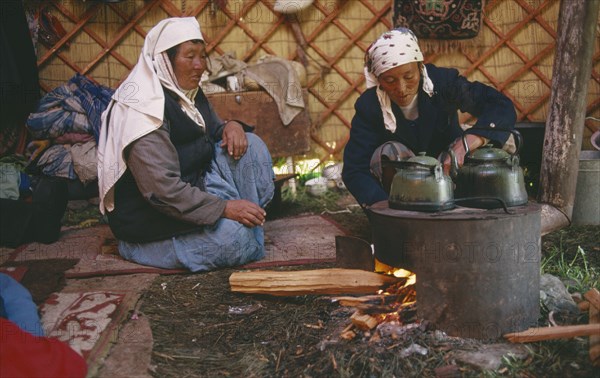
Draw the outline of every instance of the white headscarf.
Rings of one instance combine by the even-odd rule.
[[[137,64],[116,91],[107,109],[102,115],[102,123],[98,148],[98,178],[101,212],[114,210],[114,186],[126,169],[126,163],[123,154],[125,148],[135,140],[161,127],[164,115],[165,96],[163,86],[176,94],[184,112],[201,127],[205,125],[204,120],[194,105],[192,96],[196,93],[197,89],[185,93],[179,86],[166,52],[170,48],[189,40],[204,40],[197,20],[193,16],[183,18],[169,18],[161,21],[148,32]],[[110,124],[107,118],[109,110],[111,114]]]
[[[368,48],[365,58],[365,64],[364,71],[366,80],[367,88],[378,86],[376,91],[383,114],[385,127],[393,133],[396,129],[396,119],[391,108],[391,101],[387,93],[380,88],[378,78],[381,74],[393,68],[413,62],[422,62],[424,59],[418,44],[418,40],[414,33],[409,29],[405,28],[397,28],[384,33]],[[434,90],[433,83],[429,77],[425,66],[423,64],[421,74],[423,81],[423,89],[429,96],[433,96]]]

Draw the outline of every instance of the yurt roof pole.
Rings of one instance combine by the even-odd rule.
[[[556,51],[554,60],[549,114],[546,123],[544,145],[540,176],[540,190],[537,199],[543,204],[542,217],[542,234],[562,228],[570,224],[575,196],[580,152],[586,112],[586,99],[592,66],[592,57],[600,4],[600,0],[561,0],[557,33]]]

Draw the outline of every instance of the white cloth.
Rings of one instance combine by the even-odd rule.
[[[291,123],[296,116],[302,112],[305,107],[301,84],[297,73],[289,61],[278,57],[268,56],[263,58],[256,64],[248,66],[244,72],[249,78],[255,81],[271,95],[277,106],[282,123],[287,126]]]
[[[399,106],[405,118],[406,119],[412,121],[417,119],[419,115],[417,99],[418,97],[415,93],[415,95],[409,104],[410,105],[404,106]]]
[[[423,62],[423,56],[418,44],[418,39],[412,31],[406,28],[398,28],[385,32],[369,47],[366,54],[364,72],[368,89],[377,85],[376,91],[383,114],[385,128],[394,133],[396,129],[396,119],[391,108],[391,101],[388,95],[379,86],[378,77],[383,73],[393,68],[406,64],[414,62]],[[433,96],[434,90],[433,83],[429,77],[425,66],[423,64],[421,74],[423,84],[422,88],[429,96]]]
[[[105,210],[112,211],[114,207],[114,185],[127,169],[124,157],[124,151],[127,146],[141,137],[159,128],[163,124],[165,96],[162,85],[171,90],[179,97],[182,109],[203,128],[204,121],[192,102],[179,87],[166,53],[169,48],[190,40],[204,40],[197,20],[193,16],[183,18],[169,18],[161,21],[148,32],[138,62],[129,75],[118,88],[112,98],[111,102],[102,116],[102,123],[98,147],[98,180],[100,200],[100,211],[104,214]],[[111,119],[109,124],[106,116],[111,112]]]

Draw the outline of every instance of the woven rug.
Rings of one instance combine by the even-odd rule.
[[[456,48],[467,49],[476,49],[481,42],[479,37],[483,16],[484,0],[394,0],[394,27],[406,27],[412,30],[419,39],[419,43],[424,52],[430,51],[437,53],[450,51]]]
[[[38,260],[14,262],[6,262],[4,266],[0,267],[0,271],[9,275],[19,282],[30,292],[33,302],[37,305],[43,304],[52,293],[60,291],[66,284],[65,272],[70,269],[79,261],[75,259],[45,259],[43,260]]]
[[[98,276],[145,273],[174,274],[188,272],[184,270],[167,270],[144,266],[124,260],[118,253],[116,240],[107,224],[83,229],[73,229],[64,231],[57,242],[50,244],[32,243],[21,246],[15,250],[5,265],[29,261],[53,259],[74,259],[78,260],[74,266],[65,272],[65,278],[82,278]]]
[[[28,269],[26,266],[3,266],[1,267],[0,268],[0,273],[2,273],[6,274],[18,282],[20,283]]]
[[[89,228],[65,230],[57,242],[50,244],[32,243],[17,248],[11,255],[5,265],[27,264],[27,262],[55,259],[73,259],[77,260],[74,266],[64,272],[65,278],[81,278],[116,275],[143,273],[172,274],[188,273],[188,270],[178,269],[168,270],[144,266],[124,260],[118,253],[117,242],[108,226],[101,225]],[[335,236],[347,234],[338,225],[320,215],[307,215],[273,220],[265,222],[265,244],[266,254],[264,259],[244,266],[250,268],[318,263],[335,261]]]
[[[476,37],[479,32],[481,26],[483,5],[483,0],[395,0],[396,26],[402,26],[410,28],[418,38],[437,39],[464,39]]]
[[[265,256],[262,260],[245,265],[244,268],[258,268],[276,266],[284,266],[299,265],[328,262],[335,262],[336,254],[335,236],[347,234],[339,225],[320,215],[306,215],[269,221],[265,223]]]
[[[125,276],[70,280],[65,288],[58,292],[51,295],[40,307],[41,320],[46,336],[56,338],[69,344],[72,348],[83,356],[88,366],[88,376],[93,376],[112,345],[116,341],[120,326],[125,320],[134,316],[134,310],[137,302],[142,293],[152,282],[158,276],[154,274],[138,274]]]

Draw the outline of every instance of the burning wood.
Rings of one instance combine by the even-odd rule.
[[[354,307],[356,310],[350,318],[351,324],[341,332],[340,337],[347,340],[354,339],[357,330],[366,332],[385,323],[398,327],[402,327],[406,324],[416,322],[416,300],[415,275],[407,271],[390,267],[384,267],[387,274],[383,274],[355,269],[324,269],[301,271],[262,271],[236,272],[231,275],[229,279],[231,290],[236,292],[285,296],[315,294],[371,294],[358,297],[345,296],[333,297],[332,301],[337,302],[342,306]]]
[[[380,289],[399,282],[405,282],[405,279],[356,269],[325,269],[298,271],[262,271],[234,272],[229,279],[231,290],[236,292],[273,295],[278,296],[287,296],[317,294],[364,294],[373,293]]]
[[[354,307],[363,304],[373,304],[384,305],[392,302],[395,298],[394,296],[381,294],[379,295],[370,295],[358,297],[347,296],[335,297],[331,298],[333,302],[338,302],[341,306]]]
[[[345,296],[332,298],[332,301],[337,302],[342,306],[354,307],[357,311],[350,317],[351,323],[350,328],[345,328],[340,337],[346,339],[350,339],[355,337],[356,333],[352,331],[352,326],[365,332],[375,328],[379,329],[383,325],[387,324],[397,327],[402,327],[406,324],[417,322],[416,311],[416,302],[415,275],[407,271],[403,271],[396,275],[404,280],[388,287],[385,292],[380,291],[378,295],[370,295],[359,297],[351,297]],[[393,271],[387,270],[388,275],[393,275]],[[372,337],[379,337],[378,333],[374,333]]]

